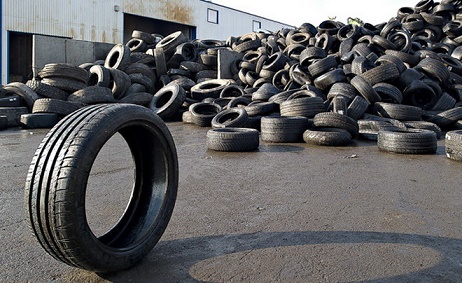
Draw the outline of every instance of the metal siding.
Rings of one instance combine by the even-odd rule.
[[[253,31],[253,20],[261,22],[262,28],[271,31],[275,32],[283,28],[295,28],[292,26],[288,25],[251,14],[230,8],[215,4],[203,1],[200,1],[201,4],[198,10],[197,21],[197,37],[201,39],[217,39],[224,40],[230,36],[239,36]],[[215,24],[207,22],[207,7],[219,11],[219,24]]]
[[[163,20],[188,25],[195,25],[195,12],[200,1],[195,0],[142,0],[144,1],[136,0],[124,0],[123,11],[125,13]]]
[[[110,42],[115,43],[120,41],[122,32],[119,17],[122,17],[122,12],[114,12],[114,5],[122,5],[118,1],[110,0],[82,0],[78,1],[68,0],[49,0],[45,2],[34,0],[6,0],[8,9],[7,13],[5,29],[13,31],[73,38],[73,39],[102,42]]]
[[[77,1],[72,0],[1,0],[6,2],[6,11],[2,11],[6,14],[4,29],[13,31],[66,37],[81,40],[111,43],[120,43],[123,39],[123,13],[136,15],[193,26],[197,27],[197,38],[223,39],[231,35],[236,36],[251,32],[253,20],[261,21],[263,29],[276,31],[283,27],[290,27],[290,26],[230,8],[205,1],[193,0],[84,0]],[[219,25],[207,22],[207,7],[219,10]],[[115,4],[121,8],[119,12],[114,11]]]

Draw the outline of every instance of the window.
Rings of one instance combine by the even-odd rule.
[[[257,21],[254,20],[253,23],[253,31],[255,32],[259,30],[260,28],[261,30],[261,22]]]
[[[211,23],[217,24],[219,23],[219,19],[218,10],[216,10],[208,8],[207,13],[207,21]]]

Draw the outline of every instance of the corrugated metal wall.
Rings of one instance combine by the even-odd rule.
[[[197,27],[197,38],[225,39],[229,35],[240,35],[252,31],[252,20],[259,20],[262,24],[262,28],[276,31],[286,25],[253,15],[241,12],[205,1],[190,0],[80,0],[7,0],[7,11],[5,11],[5,30],[13,31],[73,38],[73,39],[111,43],[120,43],[123,39],[123,13],[143,16]],[[220,24],[207,23],[207,7],[219,11]],[[119,7],[119,11],[115,11],[115,6]]]
[[[114,12],[114,5],[122,5],[116,3],[122,1],[106,0],[82,0],[78,1],[70,0],[48,0],[44,1],[30,0],[23,0],[19,1],[11,0],[7,0],[7,11],[5,19],[5,29],[11,31],[51,35],[91,41],[106,42],[119,42],[121,39],[122,29],[121,12]]]
[[[8,31],[69,38],[79,40],[114,44],[123,42],[124,30],[124,13],[132,15],[145,17],[163,21],[162,24],[175,23],[191,27],[196,33],[196,38],[203,39],[217,39],[224,40],[228,37],[242,35],[253,30],[253,21],[261,22],[261,28],[273,31],[290,26],[203,0],[0,0],[2,7],[2,19],[0,58],[1,65],[0,80],[3,84],[8,82],[8,68],[7,63],[9,54],[8,47]],[[218,11],[218,24],[207,21],[207,12],[208,8]]]

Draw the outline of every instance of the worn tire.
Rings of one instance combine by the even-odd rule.
[[[158,242],[168,223],[173,210],[177,192],[178,180],[178,162],[174,142],[168,129],[161,119],[144,107],[126,104],[101,104],[83,108],[62,120],[51,130],[38,147],[30,166],[25,185],[25,199],[29,224],[38,241],[46,251],[56,259],[72,266],[97,272],[111,272],[125,269],[139,262]],[[101,237],[96,237],[89,227],[86,217],[85,198],[87,182],[92,165],[102,147],[115,133],[120,133],[127,143],[133,156],[136,177],[131,198],[123,215],[117,224]]]
[[[148,107],[152,110],[163,119],[168,119],[177,113],[179,109],[185,101],[186,95],[184,89],[177,84],[171,84],[161,89],[153,96],[151,101]]]
[[[104,67],[109,68],[117,69],[123,71],[124,71],[127,66],[131,63],[130,58],[130,54],[131,52],[129,47],[125,45],[119,43],[114,46],[113,47],[109,52],[105,60]]]
[[[66,63],[49,63],[51,64],[46,64],[42,70],[37,74],[42,78],[63,78],[80,81],[85,84],[88,84],[89,75],[88,71],[84,69],[74,65]]]
[[[85,105],[80,103],[55,99],[47,98],[41,98],[36,101],[33,106],[32,113],[55,113],[60,115],[65,116],[83,107]]]
[[[284,116],[277,117],[273,117],[270,116],[266,117],[261,117],[261,139],[264,141],[276,143],[286,143],[303,142],[303,134],[307,129],[309,125],[307,117],[282,117]]]
[[[462,161],[462,130],[456,130],[454,131],[450,131],[446,133],[445,140],[445,151],[447,158],[458,161]]]
[[[309,118],[313,118],[316,114],[326,111],[325,107],[323,103],[323,99],[319,97],[301,97],[299,98],[289,99],[285,101],[280,104],[280,110],[281,116],[301,116]]]
[[[200,103],[196,103],[192,104],[189,108],[190,113],[191,111],[191,119],[192,123],[197,125],[201,127],[210,127],[212,119],[220,112],[222,111],[222,110],[221,106],[215,103],[199,102]]]
[[[324,146],[346,146],[352,142],[352,138],[351,134],[347,131],[343,129],[337,128],[318,128],[311,130],[306,130],[303,135],[303,139],[306,143]]]
[[[215,151],[236,152],[250,151],[257,150],[259,146],[259,133],[256,129],[244,128],[218,128],[207,131],[207,148]]]
[[[25,84],[29,87],[39,95],[43,97],[45,97],[57,99],[66,100],[69,95],[69,93],[65,92],[65,91],[53,86],[43,83],[39,80],[38,80],[32,79],[34,80],[28,80]]]
[[[379,150],[396,153],[407,154],[432,154],[436,153],[437,147],[437,136],[435,132],[429,130],[419,129],[409,129],[405,130],[403,129],[401,130],[396,130],[390,131],[386,130],[382,130],[378,132],[377,142]]]
[[[15,94],[20,96],[24,100],[27,105],[29,109],[32,109],[34,102],[40,98],[40,96],[29,87],[25,84],[20,82],[13,82],[3,86],[3,88],[7,94]]]
[[[152,94],[145,92],[137,92],[139,93],[135,93],[125,96],[117,101],[120,103],[126,103],[139,105],[146,106],[146,107],[149,106],[152,100],[153,96]]]
[[[90,86],[83,89],[77,91],[69,95],[67,101],[75,102],[79,103],[88,104],[107,103],[111,103],[115,102],[115,100],[110,89],[106,87],[94,86]]]
[[[28,109],[25,107],[0,107],[0,115],[2,118],[2,127],[12,127],[19,126],[20,124],[20,119],[21,115],[26,114],[28,113]]]
[[[55,113],[29,113],[25,114],[22,114],[20,118],[20,123],[22,127],[27,128],[33,129],[36,128],[51,128],[59,122],[59,115]]]
[[[211,124],[213,128],[220,128],[237,127],[235,128],[243,127],[247,122],[249,118],[248,114],[244,108],[232,107],[234,108],[229,108],[220,112],[212,119]]]
[[[382,102],[378,102],[373,105],[375,110],[381,117],[390,118],[402,121],[417,121],[422,119],[422,110],[420,107],[408,105],[389,103]]]
[[[313,120],[314,126],[319,127],[339,128],[347,130],[351,135],[354,139],[358,134],[359,130],[359,126],[356,120],[348,116],[337,113],[331,112],[324,112],[318,114],[314,116]]]

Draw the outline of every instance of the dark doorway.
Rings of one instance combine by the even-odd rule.
[[[195,39],[196,35],[196,27],[167,21],[161,20],[129,14],[124,14],[124,43],[128,42],[131,38],[133,30],[138,30],[149,33],[154,34],[159,34],[163,36],[166,36],[177,31],[182,31],[184,35],[191,39]]]
[[[32,34],[13,32],[8,33],[9,40],[9,44],[8,49],[9,53],[8,64],[8,82],[21,82],[25,83],[27,80],[31,79],[33,75],[32,68]]]

